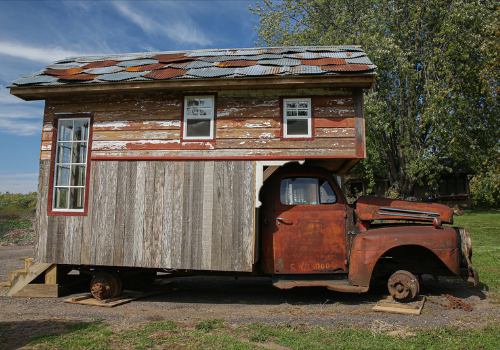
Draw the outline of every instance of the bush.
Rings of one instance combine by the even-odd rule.
[[[496,208],[500,207],[500,164],[491,164],[487,171],[477,175],[471,176],[470,181],[470,190],[472,198],[472,203],[475,208]]]
[[[7,219],[11,220],[23,218],[27,217],[33,214],[36,208],[37,192],[31,192],[27,194],[13,194],[8,192],[4,193],[0,192],[0,219]]]

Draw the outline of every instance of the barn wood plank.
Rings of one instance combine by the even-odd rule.
[[[353,128],[355,125],[355,121],[353,117],[320,117],[322,118],[316,117],[318,118],[314,118],[314,122],[315,128]]]
[[[128,162],[118,162],[117,177],[116,206],[116,212],[114,230],[114,243],[113,266],[123,266],[124,260],[124,253],[123,255],[124,247],[125,227],[127,198],[127,188],[129,173],[129,169]]]
[[[178,199],[183,202],[182,223],[181,242],[181,268],[192,268],[193,232],[193,209],[194,203],[193,199],[194,189],[194,162],[189,161],[184,163],[184,190],[182,196]]]
[[[355,129],[353,128],[320,128],[316,127],[314,131],[315,135],[315,137],[320,138],[333,138],[344,137],[342,138],[349,137],[355,137]]]
[[[355,120],[356,140],[356,144],[357,156],[360,157],[366,158],[365,135],[365,123],[363,103],[363,89],[354,89],[354,98]]]
[[[193,233],[191,246],[192,264],[192,268],[197,270],[201,269],[202,261],[202,241],[203,219],[203,206],[205,200],[203,196],[204,192],[204,180],[205,162],[194,162],[194,170],[192,188],[193,186],[193,195],[191,199],[193,203],[192,212],[192,233]]]
[[[126,120],[120,120],[118,121],[113,121],[95,122],[93,125],[94,134],[99,131],[99,132],[106,131],[122,131],[145,130],[177,130],[181,128],[181,120],[148,120],[144,121]]]
[[[353,97],[348,95],[331,95],[329,96],[315,96],[313,99],[313,105],[316,107],[354,107]]]
[[[95,167],[93,162],[89,162],[90,170],[90,177],[88,181],[89,190],[88,197],[86,200],[88,204],[87,216],[83,216],[82,229],[81,248],[80,263],[86,265],[90,264],[91,257],[92,237],[92,222],[93,214],[94,198],[95,176]]]
[[[152,249],[154,243],[155,245],[153,234],[153,224],[154,204],[155,180],[156,162],[150,161],[146,162],[145,183],[145,188],[144,195],[145,193],[144,206],[144,225],[142,258],[142,262],[141,266],[146,267],[152,267]]]
[[[145,216],[149,214],[145,212],[145,195],[146,175],[147,161],[140,161],[137,165],[137,171],[135,197],[135,204],[133,216],[134,216],[134,224],[133,247],[133,266],[142,266],[143,248]]]
[[[247,139],[243,140],[233,139],[223,139],[215,141],[217,149],[222,148],[233,148],[231,149],[240,148],[272,148],[277,149],[281,148],[286,149],[293,148],[291,149],[319,148],[323,149],[342,148],[351,148],[355,147],[355,142],[354,138],[322,138],[318,139],[305,141],[288,141],[277,139]]]
[[[171,268],[180,268],[181,266],[182,241],[183,231],[183,214],[184,210],[183,206],[186,204],[183,200],[183,196],[187,189],[184,185],[185,176],[184,162],[174,162],[173,179],[174,184],[173,195],[173,204],[172,217],[174,218],[172,228],[172,233],[170,245],[171,263]]]
[[[111,121],[134,120],[140,121],[159,120],[169,121],[180,120],[181,116],[181,110],[161,109],[157,110],[149,110],[146,112],[140,110],[128,111],[102,112],[95,112],[94,117],[94,121],[98,122]]]
[[[163,239],[162,240],[161,252],[162,260],[162,267],[169,268],[172,266],[171,258],[172,252],[172,247],[171,245],[173,240],[172,236],[173,232],[173,221],[177,220],[178,218],[173,217],[173,207],[177,204],[173,197],[174,193],[174,162],[164,162],[164,180],[163,203],[163,211],[162,234]]]
[[[165,176],[165,162],[157,161],[155,162],[154,190],[153,201],[154,205],[153,212],[152,238],[151,245],[151,267],[162,267],[162,249],[164,237],[163,234],[163,215],[166,214],[164,208],[164,198]]]
[[[178,130],[150,130],[144,131],[140,130],[110,131],[106,131],[94,130],[93,135],[93,140],[107,141],[114,140],[151,140],[174,139],[180,139],[180,129]]]
[[[65,216],[66,223],[65,228],[64,251],[65,251],[64,260],[65,264],[80,264],[81,244],[83,216]]]
[[[218,105],[217,112],[217,119],[232,118],[266,118],[279,118],[279,110],[276,106],[254,107],[245,107],[233,108],[221,109]]]
[[[237,96],[239,97],[224,96],[227,94],[222,94],[222,96],[218,99],[217,104],[217,108],[224,110],[226,109],[241,108],[249,109],[247,108],[257,108],[261,107],[268,108],[270,107],[279,108],[279,99],[275,97],[257,97]]]
[[[41,151],[40,154],[40,160],[49,160],[51,159],[51,155],[52,155],[51,151]]]
[[[42,141],[41,144],[41,151],[51,151],[52,149],[52,141]]]
[[[313,148],[309,149],[305,148],[291,149],[234,149],[198,150],[121,150],[92,151],[94,158],[101,159],[108,159],[131,158],[138,159],[151,158],[162,158],[173,159],[177,158],[185,160],[187,158],[200,159],[207,158],[213,160],[216,158],[252,157],[267,158],[294,157],[297,159],[320,157],[349,158],[356,157],[356,149],[353,140],[351,147],[333,148]]]
[[[36,212],[36,221],[35,232],[36,236],[35,257],[35,261],[39,262],[43,262],[47,261],[47,245],[48,225],[47,206],[51,204],[48,203],[48,193],[50,177],[50,161],[40,161],[38,189]]]
[[[272,118],[232,118],[216,119],[216,126],[217,130],[226,128],[231,129],[240,129],[263,128],[279,128],[281,124],[280,117]]]
[[[126,187],[125,212],[125,225],[124,230],[123,253],[123,266],[134,266],[134,244],[135,222],[135,217],[136,213],[135,210],[137,197],[136,196],[137,166],[138,162],[134,161],[124,162],[127,167]]]
[[[333,107],[318,107],[314,106],[313,111],[313,115],[315,118],[330,117],[354,117],[354,108],[349,106]]]
[[[224,166],[225,162],[221,161],[216,161],[214,164],[213,187],[213,215],[211,255],[211,265],[213,270],[222,270],[222,233],[223,227],[222,222],[224,213],[223,209],[224,203],[224,199],[223,195],[225,190],[224,185]]]
[[[203,184],[203,207],[202,220],[201,243],[202,250],[201,253],[201,269],[205,270],[209,270],[213,267],[211,265],[212,243],[212,227],[213,223],[214,193],[214,161],[204,161]]]
[[[244,271],[251,272],[254,253],[255,227],[255,177],[256,165],[254,161],[245,161],[244,164],[243,177],[243,181],[240,185],[244,190],[244,196],[242,200],[242,204],[243,220],[242,219],[243,230],[242,263],[240,267],[240,271]]]
[[[44,141],[52,141],[53,135],[53,131],[43,131],[42,134],[41,140]]]
[[[52,247],[53,251],[54,262],[59,264],[64,263],[64,258],[65,254],[64,247],[65,236],[66,216],[56,216],[56,228],[54,240],[54,243]]]
[[[244,129],[246,128],[238,129],[228,129],[216,129],[216,138],[219,139],[271,139],[280,138],[280,128],[266,128]]]
[[[125,141],[121,140],[113,141],[94,141],[92,145],[92,150],[110,150],[133,149],[141,149],[149,150],[174,149],[180,150],[195,149],[214,149],[214,141],[197,141],[183,142],[180,140],[149,140],[145,139],[143,140],[135,140]]]
[[[227,233],[232,235],[232,248],[231,271],[241,271],[243,252],[243,237],[245,228],[243,227],[244,223],[244,216],[248,215],[243,211],[244,207],[243,204],[244,194],[247,189],[244,186],[244,161],[234,161],[233,164],[232,174],[233,190],[230,206],[232,207],[232,213],[227,213],[233,217],[231,230]]]
[[[221,241],[221,256],[222,270],[227,271],[231,271],[235,252],[233,252],[232,235],[235,204],[234,201],[234,192],[235,188],[234,179],[234,161],[226,161],[223,166],[223,191],[222,196],[223,200],[221,204],[222,206],[222,215],[221,219],[222,223],[222,228],[221,232],[222,236]]]
[[[352,89],[348,88],[330,87],[297,87],[293,88],[279,87],[271,89],[259,89],[255,88],[247,89],[241,89],[223,90],[218,92],[218,97],[222,102],[224,99],[239,98],[257,99],[262,98],[266,99],[284,97],[291,96],[289,97],[306,96],[331,96],[352,95]]]

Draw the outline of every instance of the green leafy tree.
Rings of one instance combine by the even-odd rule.
[[[491,131],[499,128],[497,93],[488,88],[495,85],[490,69],[489,79],[485,78],[486,66],[495,64],[490,60],[495,53],[492,47],[498,47],[498,38],[490,33],[498,1],[435,0],[411,1],[318,0],[314,1],[291,0],[275,3],[267,0],[250,8],[260,19],[258,45],[361,45],[378,68],[375,86],[365,96],[365,106],[367,145],[369,157],[364,169],[378,167],[378,173],[387,175],[393,189],[404,196],[412,196],[415,185],[425,179],[436,180],[441,168],[438,159],[445,156],[480,164],[480,155],[498,141],[498,135]]]

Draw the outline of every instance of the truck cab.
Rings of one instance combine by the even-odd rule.
[[[358,293],[367,291],[373,279],[386,279],[389,291],[394,298],[400,300],[410,300],[416,297],[419,291],[419,277],[424,274],[439,276],[457,275],[477,284],[478,274],[472,269],[470,236],[466,228],[443,227],[441,223],[453,224],[453,211],[444,205],[413,202],[373,197],[361,197],[352,206],[348,203],[333,174],[325,168],[290,164],[277,169],[266,181],[261,191],[262,206],[260,218],[261,240],[261,267],[264,274],[273,276],[273,285],[279,288],[287,289],[299,286],[324,286],[333,290]]]

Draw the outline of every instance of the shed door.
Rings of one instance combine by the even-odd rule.
[[[346,249],[345,244],[345,205],[338,203],[338,196],[335,192],[334,188],[327,179],[315,177],[304,177],[288,178],[279,179],[279,195],[275,196],[274,211],[276,222],[276,231],[273,236],[275,273],[282,274],[346,273],[346,266],[344,265]]]

